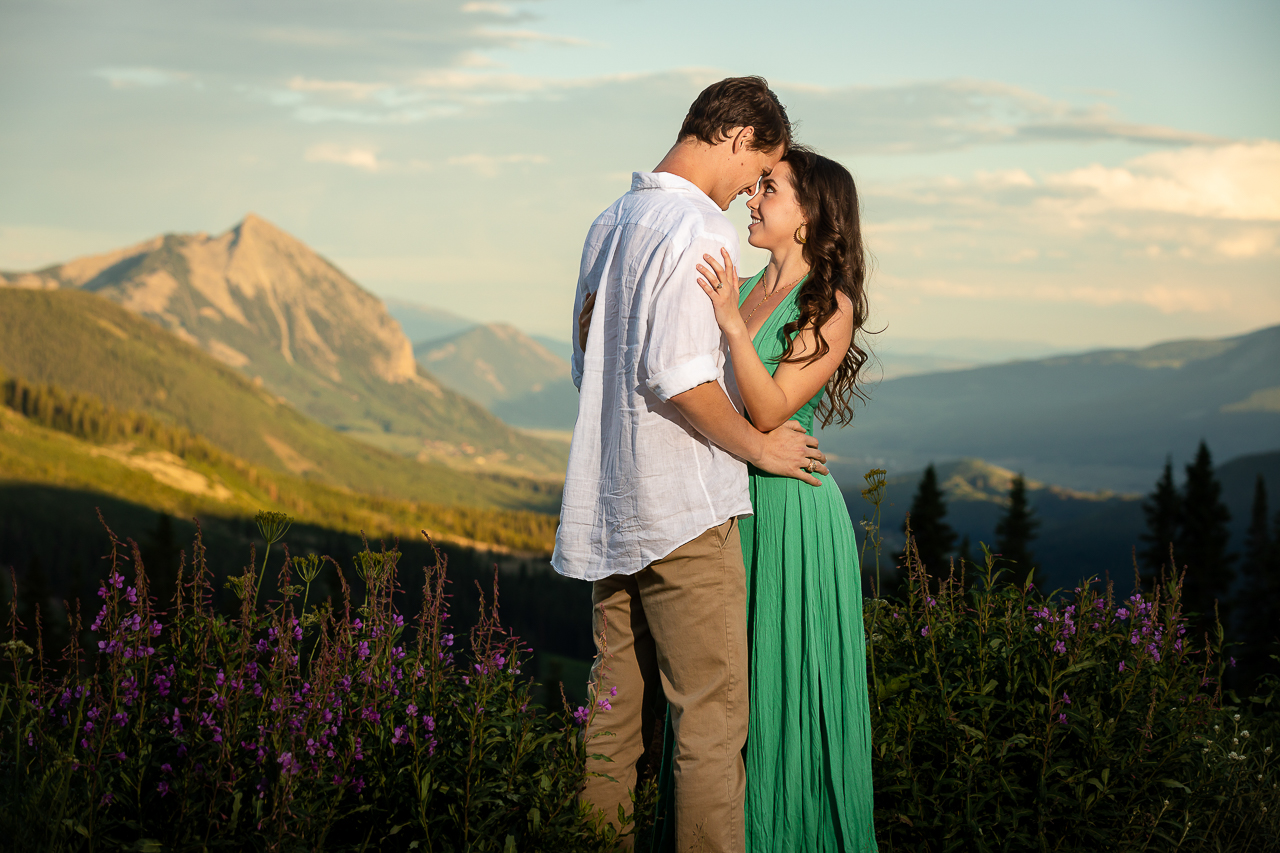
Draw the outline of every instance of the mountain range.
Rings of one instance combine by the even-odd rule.
[[[1188,457],[1203,438],[1220,460],[1280,447],[1280,325],[1224,339],[1176,341],[1136,350],[1105,350],[887,380],[870,388],[870,404],[860,405],[850,427],[822,431],[823,449],[837,457],[833,467],[844,483],[873,466],[895,471],[918,470],[929,462],[977,457],[1040,480],[1087,491],[1148,492],[1167,456]]]
[[[554,477],[563,473],[564,448],[515,431],[475,402],[444,387],[415,363],[411,342],[380,301],[300,241],[257,216],[251,215],[221,235],[163,235],[130,247],[31,272],[0,274],[0,286],[34,290],[75,289],[105,297],[201,349],[319,422],[389,451],[474,468],[478,465]]]
[[[421,342],[414,346],[414,352],[421,365],[446,386],[479,402],[505,422],[520,427],[554,430],[571,430],[577,411],[577,390],[570,379],[568,361],[542,342],[507,324],[478,325],[449,337]]]
[[[1145,524],[1141,495],[1079,491],[1027,479],[1027,499],[1040,524],[1032,545],[1042,589],[1069,588],[1087,576],[1107,574],[1125,584],[1132,578],[1133,548],[1141,547]],[[964,459],[934,465],[947,505],[946,521],[960,537],[969,537],[973,558],[981,559],[980,542],[995,550],[995,526],[1006,510],[1014,472],[978,459]],[[1232,546],[1240,552],[1248,522],[1257,476],[1262,475],[1274,503],[1280,495],[1280,451],[1236,457],[1218,466],[1215,472],[1222,486],[1222,498],[1231,514]],[[903,544],[902,523],[918,487],[922,471],[889,474],[881,508],[883,545],[881,569],[887,574]],[[872,516],[873,508],[861,495],[862,477],[849,477],[841,480],[846,503],[855,521]]]

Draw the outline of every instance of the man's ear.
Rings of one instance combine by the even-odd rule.
[[[742,153],[749,149],[754,139],[755,132],[753,127],[749,126],[738,128],[733,138],[733,145],[732,150],[733,154],[737,155]]]

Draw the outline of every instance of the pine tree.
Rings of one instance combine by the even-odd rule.
[[[1264,479],[1259,473],[1256,481],[1243,563],[1244,582],[1237,601],[1242,646],[1239,676],[1243,687],[1248,689],[1262,673],[1266,671],[1280,628],[1280,513],[1276,517],[1276,535],[1274,539],[1269,528],[1267,491]]]
[[[1228,552],[1230,512],[1221,499],[1221,488],[1214,471],[1210,452],[1205,442],[1201,441],[1195,460],[1186,467],[1187,480],[1184,487],[1181,532],[1174,546],[1178,563],[1187,566],[1183,591],[1184,609],[1210,616],[1213,612],[1215,601],[1220,601],[1220,614],[1225,620],[1225,596],[1232,584],[1234,573],[1232,567],[1235,557]]]
[[[1144,545],[1138,556],[1144,580],[1153,581],[1159,577],[1162,568],[1170,565],[1170,549],[1180,537],[1183,511],[1182,498],[1174,482],[1172,460],[1167,457],[1163,473],[1152,492],[1142,506],[1147,525],[1147,532],[1141,537]]]
[[[910,514],[910,533],[915,542],[920,561],[931,575],[938,578],[946,577],[950,570],[949,558],[956,540],[956,533],[944,520],[947,511],[944,496],[938,485],[937,475],[934,465],[930,464],[925,470],[912,503]],[[898,556],[901,563],[903,554]]]
[[[1006,564],[1011,564],[1013,582],[1022,585],[1034,579],[1034,559],[1030,549],[1030,543],[1035,537],[1039,522],[1027,501],[1025,479],[1020,472],[1013,480],[1010,489],[1008,510],[996,526],[997,551]]]

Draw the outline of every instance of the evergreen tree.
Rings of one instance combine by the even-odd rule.
[[[1163,473],[1152,492],[1142,506],[1147,525],[1147,532],[1141,537],[1144,545],[1138,556],[1144,580],[1153,581],[1159,577],[1162,568],[1170,566],[1170,549],[1180,536],[1182,523],[1183,504],[1182,498],[1175,486],[1171,458],[1167,458]]]
[[[1205,442],[1201,441],[1195,460],[1186,467],[1187,480],[1184,487],[1180,536],[1174,544],[1178,562],[1187,566],[1183,592],[1184,609],[1211,616],[1215,601],[1221,601],[1220,611],[1225,611],[1225,595],[1230,590],[1234,576],[1232,565],[1236,557],[1228,552],[1230,512],[1221,499],[1221,486],[1215,475],[1210,452]]]
[[[946,577],[950,570],[949,558],[954,548],[956,533],[944,520],[947,511],[943,493],[939,488],[935,466],[931,463],[925,470],[912,503],[909,519],[910,525],[910,534],[915,541],[920,560],[930,575],[939,578]],[[901,563],[905,553],[898,556]]]
[[[1039,522],[1027,501],[1025,479],[1020,472],[1013,480],[1010,489],[1008,510],[996,526],[997,551],[1006,563],[1011,563],[1013,582],[1022,585],[1034,579],[1034,559],[1030,549],[1030,543],[1035,537]]]
[[[1256,481],[1243,563],[1244,581],[1237,604],[1243,646],[1239,654],[1241,661],[1239,677],[1244,688],[1248,689],[1259,675],[1266,671],[1280,630],[1280,513],[1276,518],[1276,535],[1274,539],[1268,527],[1268,501],[1264,478],[1259,474]]]

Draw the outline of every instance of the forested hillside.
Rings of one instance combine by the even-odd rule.
[[[42,291],[0,288],[0,370],[32,384],[54,384],[70,392],[93,395],[112,407],[150,414],[161,422],[183,428],[255,466],[292,474],[303,480],[378,496],[485,507],[555,511],[560,489],[555,483],[477,472],[464,476],[441,464],[404,459],[332,430],[298,412],[292,405],[201,350],[95,294],[71,290]]]

